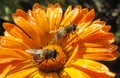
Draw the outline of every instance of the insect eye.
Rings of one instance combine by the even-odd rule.
[[[57,53],[56,49],[54,49],[52,55],[53,59],[54,58],[56,57],[58,52]]]
[[[76,30],[76,26],[74,24],[72,27],[74,31]]]

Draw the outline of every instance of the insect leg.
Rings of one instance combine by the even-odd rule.
[[[55,58],[51,58],[51,59],[54,63],[56,59]]]

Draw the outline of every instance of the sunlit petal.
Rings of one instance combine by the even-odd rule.
[[[35,47],[35,45],[32,40],[27,36],[29,35],[27,35],[20,29],[15,25],[13,24],[7,23],[3,23],[3,26],[7,32],[10,32],[8,33],[17,38],[19,38],[23,40],[23,42],[24,42],[31,47]]]
[[[71,67],[69,68],[65,68],[64,70],[70,77],[71,78],[91,78],[91,77],[78,69]],[[68,76],[68,78],[69,78],[69,77]]]
[[[20,72],[13,73],[7,76],[6,78],[19,78],[17,77],[22,78],[27,77],[29,75],[34,72],[38,70],[36,67],[32,67],[34,68],[31,68],[19,71]]]
[[[21,17],[19,17],[13,16],[15,23],[26,33],[27,33],[28,36],[33,39],[35,44],[39,47],[39,46],[41,43],[38,33],[37,33],[28,21]],[[34,33],[34,34],[33,35],[33,33]]]
[[[37,71],[33,73],[29,76],[27,77],[32,78],[45,78],[43,74],[42,73],[42,72]]]
[[[47,14],[50,24],[49,22],[49,26],[50,30],[55,30],[60,23],[62,16],[62,10],[60,5],[59,4],[55,4],[54,6],[51,4],[49,4],[47,8]]]
[[[33,12],[29,11],[30,20],[31,19],[32,20],[32,24],[33,22],[35,26],[34,28],[38,28],[35,30],[39,31],[40,34],[44,35],[44,34],[49,32],[49,21],[47,17],[46,13],[42,6],[41,6],[37,3],[35,4],[34,5],[32,11]],[[31,18],[31,17],[32,17],[33,18]]]
[[[90,11],[85,15],[83,17],[79,22],[78,24],[78,28],[81,29],[80,31],[79,29],[79,32],[90,24],[92,21],[95,15],[94,10],[93,8],[91,11]],[[86,10],[88,9],[84,9],[83,12],[83,14],[87,12]]]
[[[60,25],[62,26],[62,25],[66,26],[72,23],[79,14],[80,11],[80,7],[76,7],[66,15],[63,19]],[[71,16],[72,16],[72,17],[71,18]]]
[[[10,65],[6,67],[2,72],[2,74],[0,74],[0,78],[5,78],[8,73],[12,67],[12,65]]]
[[[78,59],[76,62],[72,63],[72,65],[79,69],[89,74],[93,74],[91,75],[95,74],[93,75],[97,78],[103,77],[104,78],[110,78],[110,76],[113,77],[115,76],[115,74],[109,71],[109,69],[104,65],[100,63],[94,61],[83,59]],[[79,67],[77,67],[77,66],[78,66]],[[99,75],[98,76],[98,74],[99,74]]]
[[[5,37],[0,37],[0,45],[3,47],[15,49],[19,49],[24,50],[30,48],[29,46],[25,44],[22,40],[17,38],[4,36]],[[12,44],[12,45],[11,46],[11,44]]]

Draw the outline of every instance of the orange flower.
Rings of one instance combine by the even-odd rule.
[[[93,60],[111,61],[112,60],[116,59],[118,55],[118,52],[116,51],[117,47],[116,45],[112,44],[114,42],[114,38],[113,34],[109,32],[111,26],[107,25],[104,21],[100,21],[100,19],[93,21],[95,14],[93,9],[89,11],[88,10],[87,8],[82,9],[81,5],[77,5],[73,10],[71,5],[66,10],[64,14],[61,7],[58,3],[54,5],[50,3],[45,11],[40,5],[36,3],[33,7],[31,11],[30,9],[27,14],[23,10],[18,9],[15,14],[12,15],[14,20],[15,24],[8,23],[4,23],[3,26],[4,27],[6,31],[4,36],[0,36],[0,78],[49,78],[102,78],[111,78],[115,76],[115,74],[109,71],[109,69],[104,65]]]

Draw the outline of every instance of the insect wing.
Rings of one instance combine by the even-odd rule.
[[[32,54],[38,54],[42,52],[42,49],[27,49],[26,52]]]
[[[35,62],[42,62],[44,60],[43,57],[43,50],[41,49],[29,49],[25,51],[31,54],[33,54],[33,58]]]

